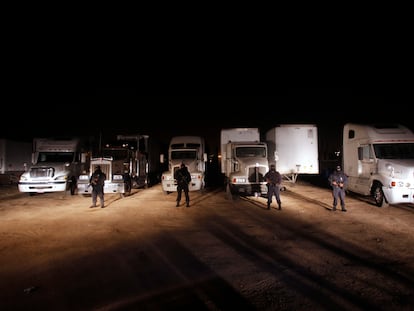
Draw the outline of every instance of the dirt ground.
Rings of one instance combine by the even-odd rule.
[[[266,210],[266,199],[259,197],[229,199],[221,188],[207,189],[203,192],[191,192],[191,208],[175,207],[175,193],[165,195],[159,185],[146,189],[134,189],[132,195],[122,198],[115,194],[106,195],[106,208],[90,208],[91,197],[58,193],[49,193],[32,196],[17,192],[17,186],[0,186],[0,310],[176,310],[185,308],[196,310],[414,310],[414,206],[394,206],[379,208],[363,198],[349,194],[346,199],[348,212],[330,211],[332,201],[329,189],[299,181],[285,186],[287,190],[282,193],[283,210]]]

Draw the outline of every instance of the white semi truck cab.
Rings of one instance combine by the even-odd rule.
[[[174,178],[174,174],[180,167],[181,163],[184,163],[187,167],[191,175],[191,182],[189,186],[189,191],[196,191],[203,190],[205,186],[205,177],[207,158],[207,154],[205,150],[205,142],[203,137],[197,136],[173,136],[170,141],[168,151],[168,171],[163,172],[161,178],[162,189],[166,194],[177,191],[177,183]]]
[[[82,152],[81,139],[34,138],[33,143],[32,164],[28,170],[21,175],[18,184],[18,188],[20,192],[25,192],[33,195],[37,193],[54,192],[63,192],[69,190],[72,195],[76,193],[77,187],[77,180],[82,171],[89,165],[87,153]]]
[[[379,208],[389,204],[410,203],[414,203],[414,133],[404,126],[399,124],[385,124],[371,125],[348,123],[343,127],[343,168],[344,172],[348,177],[348,190],[363,195],[371,196]]]
[[[264,178],[265,173],[269,170],[267,144],[260,141],[260,132],[258,128],[231,128],[231,129],[221,129],[221,145],[220,149],[221,163],[221,171],[224,175],[224,181],[227,193],[233,195],[263,195],[267,194],[267,187]]]

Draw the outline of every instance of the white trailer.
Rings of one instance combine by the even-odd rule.
[[[278,172],[286,179],[295,183],[299,174],[319,174],[318,132],[316,124],[281,124],[271,129],[266,132],[266,140],[269,150],[269,164],[274,164]]]
[[[378,207],[386,206],[389,204],[410,203],[414,203],[414,133],[404,126],[399,124],[364,124],[346,123],[343,129],[343,155],[342,157],[344,173],[348,176],[348,190],[363,195],[371,196]]]
[[[30,142],[19,141],[7,139],[0,139],[0,184],[6,184],[17,183],[21,174],[26,171],[31,164],[32,154],[32,143]]]
[[[267,189],[264,177],[269,168],[267,156],[267,144],[260,141],[260,132],[258,128],[232,128],[221,130],[220,152],[221,160],[221,171],[224,175],[224,181],[227,195],[262,195],[267,194]]]
[[[205,151],[205,141],[203,137],[197,136],[175,136],[171,138],[168,150],[168,171],[163,172],[161,178],[162,189],[166,194],[177,191],[177,183],[174,178],[174,174],[180,167],[181,163],[184,163],[187,167],[191,175],[191,182],[189,186],[189,191],[196,191],[203,190],[205,186],[205,177],[207,158],[207,154]],[[160,163],[164,161],[163,157],[161,155]]]

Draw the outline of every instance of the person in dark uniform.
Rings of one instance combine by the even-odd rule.
[[[184,191],[186,203],[186,207],[189,207],[190,198],[189,197],[189,184],[191,181],[191,175],[188,170],[184,163],[182,163],[179,169],[175,172],[174,177],[176,179],[177,183],[177,191],[176,206],[177,208],[180,204],[182,193],[182,191]]]
[[[270,167],[269,171],[264,175],[264,177],[267,183],[268,192],[267,193],[267,209],[270,209],[270,206],[272,202],[272,198],[274,194],[276,201],[278,205],[278,209],[281,210],[280,188],[280,187],[282,180],[281,174],[275,169],[275,165],[271,164]]]
[[[97,199],[99,196],[100,202],[101,209],[102,208],[104,208],[104,186],[106,178],[106,174],[102,172],[101,167],[98,165],[92,175],[89,182],[92,187],[92,204],[90,208],[96,207],[97,205]]]
[[[331,187],[332,185],[333,206],[332,211],[336,211],[336,207],[339,199],[341,205],[341,209],[344,213],[345,212],[347,211],[345,207],[345,192],[348,181],[348,178],[344,173],[341,168],[342,167],[338,165],[335,170],[331,175],[330,173],[329,180]]]

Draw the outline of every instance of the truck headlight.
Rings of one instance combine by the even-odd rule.
[[[80,175],[79,178],[79,180],[84,181],[85,181],[89,180],[89,176],[87,175]]]
[[[113,180],[120,181],[118,180],[123,180],[123,175],[118,175],[114,174],[113,176]]]

